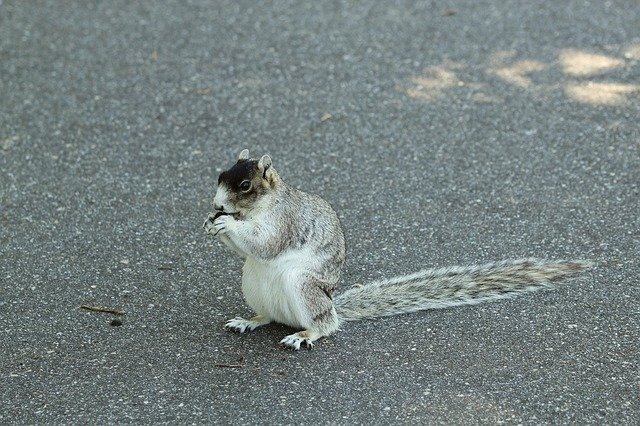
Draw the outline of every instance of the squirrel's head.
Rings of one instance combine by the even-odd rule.
[[[217,211],[238,216],[243,216],[253,209],[261,199],[275,189],[279,183],[279,176],[273,167],[270,155],[264,155],[259,160],[249,159],[249,150],[245,149],[239,154],[237,162],[229,169],[221,173],[218,178],[218,187],[213,201],[214,207]]]

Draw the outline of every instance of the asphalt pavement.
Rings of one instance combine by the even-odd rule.
[[[541,1],[355,2],[151,1],[0,1],[0,424],[102,424],[106,423],[331,424],[637,424],[640,414],[640,285],[640,8],[637,1]],[[340,333],[322,340],[310,351],[288,352],[277,343],[292,330],[276,324],[243,336],[222,329],[225,319],[250,314],[240,292],[240,260],[202,230],[220,171],[229,166],[244,147],[255,157],[269,152],[280,175],[293,185],[325,197],[339,213],[347,239],[347,260],[341,287],[426,268],[524,257],[589,259],[598,267],[556,290],[478,306],[433,311],[347,324]],[[86,310],[82,306],[110,308],[113,312]]]

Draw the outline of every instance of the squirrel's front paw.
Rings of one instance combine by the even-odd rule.
[[[214,234],[215,236],[215,229],[214,224],[213,226],[214,221],[220,213],[221,212],[216,212],[218,213],[209,213],[207,218],[204,222],[203,224],[203,228],[207,234]]]
[[[235,220],[233,216],[228,214],[224,214],[219,216],[213,220],[213,226],[216,231],[214,235],[221,235],[226,234],[229,229],[229,227],[235,223]]]
[[[225,325],[225,329],[242,333],[246,331],[252,331],[258,327],[262,326],[271,322],[271,320],[261,315],[257,315],[250,319],[245,319],[241,317],[237,317],[233,319],[228,320]]]
[[[222,235],[226,233],[229,225],[235,221],[232,215],[227,214],[220,212],[210,213],[204,223],[203,227],[207,233],[215,236],[219,234]]]

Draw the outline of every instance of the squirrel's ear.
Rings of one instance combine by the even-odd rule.
[[[258,168],[262,173],[263,174],[263,178],[270,180],[271,177],[273,173],[271,156],[267,155],[263,155],[258,162]]]
[[[249,150],[247,149],[245,149],[241,151],[238,157],[238,160],[245,160],[249,159]]]

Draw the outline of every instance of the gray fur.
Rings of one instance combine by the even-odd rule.
[[[312,278],[310,278],[302,284],[302,300],[308,311],[313,322],[304,328],[310,329],[322,335],[327,335],[337,330],[339,326],[340,321],[334,306],[331,294],[333,290],[334,284],[324,283]]]
[[[352,288],[338,295],[335,300],[336,309],[341,320],[347,321],[395,315],[423,310],[475,304],[482,302],[511,297],[521,293],[554,287],[554,282],[590,267],[592,263],[580,261],[548,261],[533,259],[522,259],[489,263],[481,266],[457,267],[424,270],[413,274],[374,282],[364,286]]]
[[[245,240],[251,253],[258,258],[267,260],[272,259],[290,248],[302,248],[307,247],[317,252],[317,259],[323,260],[320,267],[315,270],[315,277],[328,283],[335,289],[345,260],[345,247],[344,238],[339,221],[335,212],[328,203],[319,197],[305,193],[289,186],[281,181],[276,187],[271,190],[269,195],[262,198],[267,201],[268,215],[271,225],[263,227],[257,226],[254,234]]]

